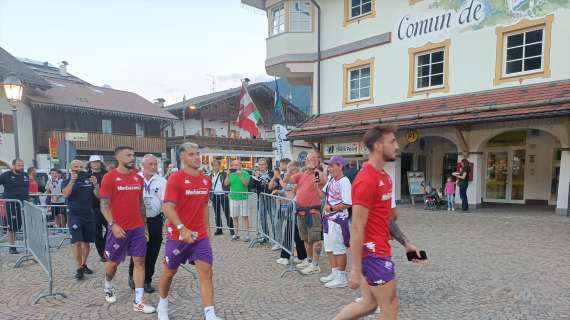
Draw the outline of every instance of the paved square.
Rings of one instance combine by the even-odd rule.
[[[429,263],[425,265],[415,265],[406,261],[403,249],[393,242],[400,299],[400,319],[486,319],[490,320],[515,319],[557,320],[570,318],[570,219],[527,207],[512,207],[480,210],[473,214],[438,212],[434,213],[403,206],[400,210],[400,225],[412,241],[428,251]],[[249,249],[244,242],[229,242],[229,236],[225,235],[214,240],[217,313],[225,319],[331,319],[343,305],[358,297],[358,293],[349,289],[326,289],[318,281],[318,276],[304,276],[294,273],[278,278],[283,268],[275,263],[278,254],[265,247]],[[47,286],[46,275],[38,265],[30,263],[19,269],[12,268],[17,257],[6,255],[5,249],[0,256],[0,319],[155,319],[156,315],[137,315],[130,310],[134,294],[127,288],[126,265],[121,266],[115,283],[118,290],[118,303],[111,305],[106,304],[102,292],[102,264],[92,256],[90,265],[96,273],[80,282],[75,281],[70,249],[67,247],[53,253],[55,277],[54,290],[66,293],[69,299],[44,298],[36,307],[31,305],[33,298]],[[171,319],[202,319],[202,310],[199,303],[198,284],[187,271],[181,269],[174,282],[171,294]],[[158,294],[149,295],[153,303],[157,302]]]

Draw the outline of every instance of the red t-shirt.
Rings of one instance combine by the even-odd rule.
[[[207,237],[207,223],[204,219],[204,211],[208,204],[208,196],[211,189],[212,183],[210,178],[201,173],[197,176],[192,176],[181,170],[170,176],[167,183],[164,198],[164,203],[173,203],[179,218],[186,228],[192,231],[198,232],[198,241]],[[179,232],[174,224],[169,221],[167,225],[168,235],[168,239],[173,240],[179,240]]]
[[[138,175],[135,171],[125,174],[120,173],[116,168],[104,175],[100,189],[100,199],[109,199],[111,212],[115,223],[125,230],[130,230],[145,226],[141,215],[140,206],[141,198],[143,194],[144,179]]]
[[[318,194],[315,185],[315,176],[314,171],[310,170],[306,170],[306,171],[298,173],[294,175],[289,179],[292,184],[297,184],[296,197],[297,208],[304,208],[316,206],[321,206],[321,199]],[[320,189],[325,184],[321,181]],[[316,211],[312,213],[319,213]]]
[[[29,193],[38,193],[39,191],[39,186],[35,179],[29,179]]]
[[[373,254],[380,257],[387,257],[391,256],[391,248],[389,243],[390,237],[389,227],[393,212],[392,205],[392,181],[388,173],[377,170],[369,164],[365,164],[353,183],[352,192],[352,200],[353,206],[358,205],[364,206],[369,209],[367,223],[365,227],[363,245],[363,258],[369,254]]]

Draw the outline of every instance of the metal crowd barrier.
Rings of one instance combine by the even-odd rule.
[[[249,238],[251,243],[259,237],[258,226],[258,197],[256,193],[250,192],[229,192],[211,192],[209,204],[210,212],[210,228],[216,230],[223,230],[228,231],[240,236],[240,240],[245,240]],[[234,224],[235,216],[239,217],[239,224],[236,228]],[[247,215],[248,226],[244,227],[244,222]]]
[[[53,274],[48,234],[46,209],[36,206],[29,202],[25,201],[24,204],[24,219],[26,227],[24,236],[27,240],[28,251],[29,253],[26,257],[32,258],[34,260],[39,263],[42,268],[47,273],[48,279],[48,288],[47,292],[41,293],[35,299],[33,303],[34,305],[42,298],[53,296],[61,296],[66,299],[66,297],[63,293],[53,292]]]
[[[21,201],[16,199],[0,199],[0,247],[11,247],[24,249],[27,248],[25,233],[26,228],[26,224],[24,220],[22,211],[23,207]],[[15,241],[14,244],[10,243],[10,237],[15,237]]]
[[[296,205],[294,200],[283,197],[262,193],[259,195],[258,216],[258,228],[261,238],[266,239],[288,253],[290,257],[288,267],[281,275],[282,278],[288,272],[293,272],[297,271],[294,265],[294,235],[296,220]]]

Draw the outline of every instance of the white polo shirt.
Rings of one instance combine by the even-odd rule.
[[[166,179],[156,174],[148,180],[144,179],[144,190],[143,197],[145,205],[146,211],[146,218],[152,218],[158,216],[162,211],[162,201],[164,194],[166,183]],[[142,172],[138,174],[144,178]]]

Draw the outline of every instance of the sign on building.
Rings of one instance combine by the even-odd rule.
[[[351,143],[345,143],[325,144],[324,147],[324,154],[329,156],[336,155],[352,155],[359,154],[360,152],[359,142],[353,142]]]
[[[66,132],[65,135],[65,140],[70,141],[88,141],[88,133],[69,132]]]

